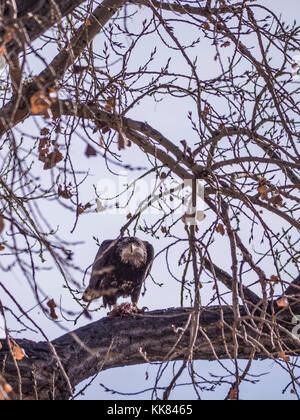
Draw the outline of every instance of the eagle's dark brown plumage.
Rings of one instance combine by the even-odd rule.
[[[83,295],[83,300],[87,302],[102,297],[104,306],[110,306],[115,305],[119,297],[126,297],[130,296],[134,306],[136,306],[142,286],[151,269],[154,257],[154,250],[152,245],[135,237],[127,237],[117,240],[107,240],[102,243],[99,249],[94,262],[90,282]]]

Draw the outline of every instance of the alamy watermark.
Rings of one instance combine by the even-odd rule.
[[[200,222],[205,218],[204,211],[204,184],[203,180],[192,178],[185,179],[183,182],[179,182],[175,179],[171,177],[142,177],[131,180],[128,173],[124,171],[112,178],[104,178],[99,180],[96,187],[97,201],[97,212],[103,212],[107,214],[134,215],[138,213],[142,214],[174,216],[183,217],[186,224],[195,225]]]
[[[300,82],[300,54],[293,56],[292,71],[292,78],[294,82]]]
[[[294,315],[292,320],[292,324],[296,326],[292,329],[292,333],[295,338],[300,339],[300,315]]]

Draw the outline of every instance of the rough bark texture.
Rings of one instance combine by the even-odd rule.
[[[174,347],[187,322],[192,309],[184,308],[169,308],[171,309],[153,311],[137,317],[113,318],[106,317],[58,338],[51,343],[54,347],[72,387],[94,374],[105,369],[144,363],[150,361],[158,361],[183,359],[189,346],[189,328],[183,334],[178,344]],[[27,340],[18,340],[18,345],[25,350],[27,357],[18,362],[12,358],[6,341],[2,340],[3,347],[0,353],[0,361],[4,366],[4,378],[13,386],[16,396],[22,391],[22,399],[67,399],[71,396],[66,379],[49,344],[44,342],[37,343]],[[211,307],[204,310],[201,315],[199,333],[194,347],[193,358],[205,360],[226,359],[234,354],[231,326],[234,322],[233,310],[229,307]],[[256,343],[257,332],[244,326],[239,329],[239,342],[238,357],[248,359],[252,352],[255,345],[257,349],[255,359],[278,358],[280,350],[272,341],[267,328]],[[300,355],[299,341],[281,331],[280,336],[289,349],[291,354]],[[277,323],[283,327],[291,330],[291,316],[289,311],[282,311],[277,317]],[[241,317],[246,316],[245,309],[240,307]],[[221,314],[224,319],[221,324]]]
[[[14,16],[12,11],[8,8],[8,2],[2,0],[1,3],[4,19],[3,29],[0,33],[0,39],[2,38],[5,32],[5,28],[14,26],[16,18],[19,26],[22,22],[23,30],[27,37],[20,36],[20,39],[12,40],[7,46],[7,51],[11,54],[16,54],[23,51],[24,47],[23,43],[26,39],[27,44],[28,43],[33,41],[43,34],[46,30],[50,28],[62,18],[69,14],[85,0],[56,0],[55,3],[47,0],[20,0],[16,1],[17,9],[17,16]]]

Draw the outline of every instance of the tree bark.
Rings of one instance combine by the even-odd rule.
[[[1,340],[0,362],[4,365],[3,374],[6,380],[14,389],[16,398],[45,400],[50,399],[65,400],[71,397],[69,386],[74,387],[84,380],[102,370],[118,367],[152,362],[183,359],[190,344],[189,329],[185,327],[192,312],[192,308],[171,308],[148,312],[142,315],[112,318],[106,317],[62,336],[49,343],[43,342],[38,343],[28,340],[18,340],[17,344],[24,349],[26,356],[20,362],[13,359],[7,341]],[[291,315],[287,310],[280,310],[276,316],[278,340],[274,340],[266,326],[258,338],[258,333],[247,318],[245,308],[240,306],[241,326],[238,332],[238,358],[247,359],[256,347],[255,359],[278,358],[283,349],[277,343],[284,344],[288,354],[300,355],[299,341],[287,332],[292,330]],[[233,358],[235,349],[233,344],[231,327],[234,323],[234,315],[231,306],[213,306],[202,310],[199,331],[193,352],[193,359],[214,361],[212,360]],[[268,321],[275,323],[274,313]],[[258,325],[259,313],[253,315],[252,320],[257,316]],[[69,383],[65,380],[67,375]]]
[[[56,0],[53,3],[47,0],[16,0],[17,12],[17,16],[13,16],[6,1],[1,1],[0,5],[3,6],[4,28],[13,27],[17,19],[17,24],[22,23],[23,29],[27,35],[21,39],[12,39],[7,46],[7,52],[12,55],[16,55],[23,51],[24,47],[23,43],[26,38],[26,42],[32,42],[44,33],[56,23],[59,23],[61,19],[69,14],[79,6],[85,0]],[[0,33],[0,40],[5,33],[3,29]]]

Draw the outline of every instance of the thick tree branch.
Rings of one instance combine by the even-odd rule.
[[[64,369],[72,385],[75,386],[85,379],[102,370],[118,367],[158,361],[182,359],[190,344],[190,330],[185,330],[188,316],[191,314],[192,308],[171,308],[166,310],[156,310],[137,317],[115,318],[104,318],[66,334],[51,343],[54,347]],[[37,343],[27,340],[18,340],[18,345],[24,349],[27,356],[17,364],[21,374],[22,382],[23,397],[27,399],[66,399],[71,396],[66,385],[65,379],[48,344],[44,342]],[[193,359],[212,360],[228,358],[228,351],[234,356],[231,328],[234,322],[234,315],[231,307],[207,307],[202,310],[199,321],[199,330],[195,343],[193,353]],[[247,314],[243,307],[239,307],[241,319],[245,318],[245,324],[236,332],[239,341],[238,352],[238,357],[248,359],[256,347],[256,358],[277,358],[280,349],[273,337],[271,339],[268,328],[262,335],[259,342],[255,341],[256,331],[246,324]],[[11,355],[6,341],[1,340],[0,363],[4,365],[4,370],[3,374],[7,382],[17,391],[16,367]],[[281,315],[279,327],[281,325],[280,344],[284,343],[290,354],[300,355],[299,342],[288,333],[291,315],[287,312],[285,316]],[[274,323],[274,317],[271,318],[269,323]]]
[[[205,256],[203,260],[205,268],[210,271],[215,278],[222,283],[230,290],[232,290],[232,276],[231,276],[226,272],[220,268],[207,258]],[[243,285],[241,285],[241,286],[243,293],[243,298],[245,298],[248,302],[253,304],[253,307],[257,305],[261,302],[261,298],[247,287]]]
[[[55,86],[57,82],[61,79],[66,71],[73,62],[77,59],[87,46],[101,30],[106,23],[111,19],[118,9],[122,7],[126,0],[104,0],[95,10],[89,18],[90,25],[83,24],[66,46],[53,60],[45,70],[36,77],[19,92],[19,97],[17,101],[15,97],[0,110],[0,135],[2,135],[20,122],[27,118],[30,114],[30,99],[38,90],[47,90],[47,88]]]
[[[18,11],[16,20],[10,16],[8,5],[4,9],[4,28],[10,27],[21,24],[23,28],[23,35],[26,34],[22,39],[13,39],[7,46],[7,52],[11,55],[16,55],[24,50],[24,40],[32,42],[44,33],[56,23],[69,14],[82,3],[84,3],[84,0],[56,0],[54,2],[43,0],[19,0],[16,2]],[[54,9],[54,4],[60,14],[59,16]],[[3,33],[0,38],[0,42],[3,43]],[[7,5],[8,2],[3,2]]]

